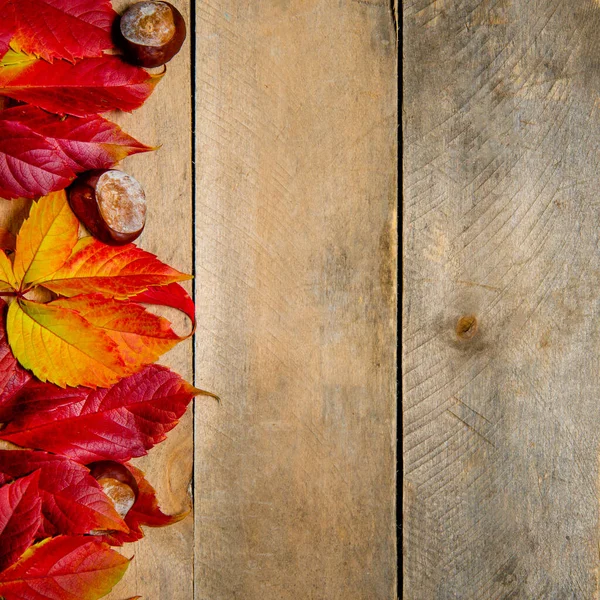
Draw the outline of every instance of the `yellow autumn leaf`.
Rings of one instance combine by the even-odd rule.
[[[51,382],[62,387],[69,386],[107,387],[117,382],[120,378],[135,372],[137,365],[126,366],[119,353],[117,344],[102,330],[92,325],[75,311],[52,303],[42,304],[19,298],[10,305],[7,316],[7,331],[9,343],[15,356],[22,366],[33,371],[38,379]]]
[[[33,203],[28,219],[23,224],[17,238],[14,265],[14,275],[22,290],[29,288],[38,280],[49,276],[61,268],[70,256],[78,240],[79,222],[71,210],[66,197],[66,192],[62,190],[48,195]]]
[[[12,264],[10,260],[3,250],[0,250],[0,292],[12,292],[18,288],[18,283],[15,277]]]

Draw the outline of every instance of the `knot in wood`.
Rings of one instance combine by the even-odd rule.
[[[459,318],[456,327],[456,334],[460,340],[469,340],[473,338],[477,332],[478,327],[478,323],[477,318],[473,315],[466,315]]]

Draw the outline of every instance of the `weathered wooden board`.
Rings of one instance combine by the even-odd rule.
[[[196,345],[196,383],[219,393],[221,404],[204,399],[196,403],[195,470],[195,600],[390,599],[395,598],[395,354],[396,41],[389,1],[271,0],[267,2],[212,0],[197,3],[196,293],[200,325]]]
[[[592,0],[549,1],[513,0],[415,0],[404,4],[405,67],[404,294],[404,404],[405,598],[410,599],[584,599],[600,597],[599,529],[600,357],[600,154],[600,4]]]
[[[147,224],[139,244],[180,270],[191,273],[193,269],[193,227],[191,138],[191,81],[190,36],[180,52],[168,65],[166,74],[146,104],[134,113],[113,115],[123,128],[148,144],[161,146],[156,152],[131,157],[123,162],[123,168],[135,176],[144,186],[148,201]],[[126,546],[124,553],[135,558],[123,580],[109,596],[108,600],[122,600],[139,594],[146,600],[190,600],[193,596],[193,564],[194,532],[193,519],[189,516],[178,524],[164,529],[146,529],[146,537],[138,543]],[[148,456],[133,462],[145,471],[148,479],[156,487],[161,505],[167,512],[180,512],[190,507],[193,454],[192,409],[185,417],[164,443],[152,450]],[[190,340],[179,345],[160,360],[190,381],[193,377],[192,344]],[[186,0],[170,0],[182,13],[186,21],[190,24],[190,3]],[[113,0],[113,6],[120,11],[131,4],[130,0]],[[185,331],[185,320],[174,320],[181,331]],[[169,313],[168,318],[178,318],[177,314]]]

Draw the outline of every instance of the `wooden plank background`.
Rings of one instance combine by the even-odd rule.
[[[396,38],[389,1],[270,0],[266,2],[213,1],[197,3],[196,287],[200,326],[196,344],[196,372],[200,382],[221,395],[221,405],[204,401],[196,403],[195,491],[195,571],[197,600],[395,599],[395,414],[396,186]]]
[[[141,244],[177,268],[194,272],[198,322],[195,343],[182,344],[163,361],[200,387],[219,393],[221,403],[201,397],[169,439],[139,463],[157,488],[162,506],[168,511],[183,511],[194,497],[194,514],[173,527],[147,531],[147,538],[125,550],[136,559],[109,600],[121,600],[138,594],[149,600],[395,599],[396,573],[394,492],[395,488],[396,150],[396,37],[394,13],[387,0],[272,0],[261,2],[172,0],[195,30],[195,49],[190,36],[148,103],[133,115],[114,115],[124,128],[148,144],[163,144],[156,154],[130,157],[123,166],[145,185],[151,210]],[[192,123],[195,129],[195,174],[192,162]],[[117,11],[130,1],[117,0]]]
[[[593,0],[460,0],[411,0],[404,4],[405,65],[404,298],[404,405],[405,599],[587,599],[600,597],[599,537],[600,349],[600,154],[600,3]]]

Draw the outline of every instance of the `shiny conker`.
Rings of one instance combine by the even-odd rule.
[[[112,245],[122,245],[133,241],[143,232],[146,215],[146,202],[143,188],[136,179],[122,171],[114,169],[89,171],[78,177],[69,188],[68,193],[70,206],[75,214],[90,233],[102,242]]]
[[[143,1],[132,5],[123,14],[120,19],[117,34],[119,44],[122,48],[126,59],[133,64],[148,68],[161,66],[171,60],[179,51],[186,37],[186,24],[181,14],[171,3],[160,1]]]
[[[114,461],[100,461],[89,465],[90,473],[101,487],[106,495],[111,499],[119,514],[123,519],[136,502],[139,492],[138,486],[134,476],[127,467]]]

